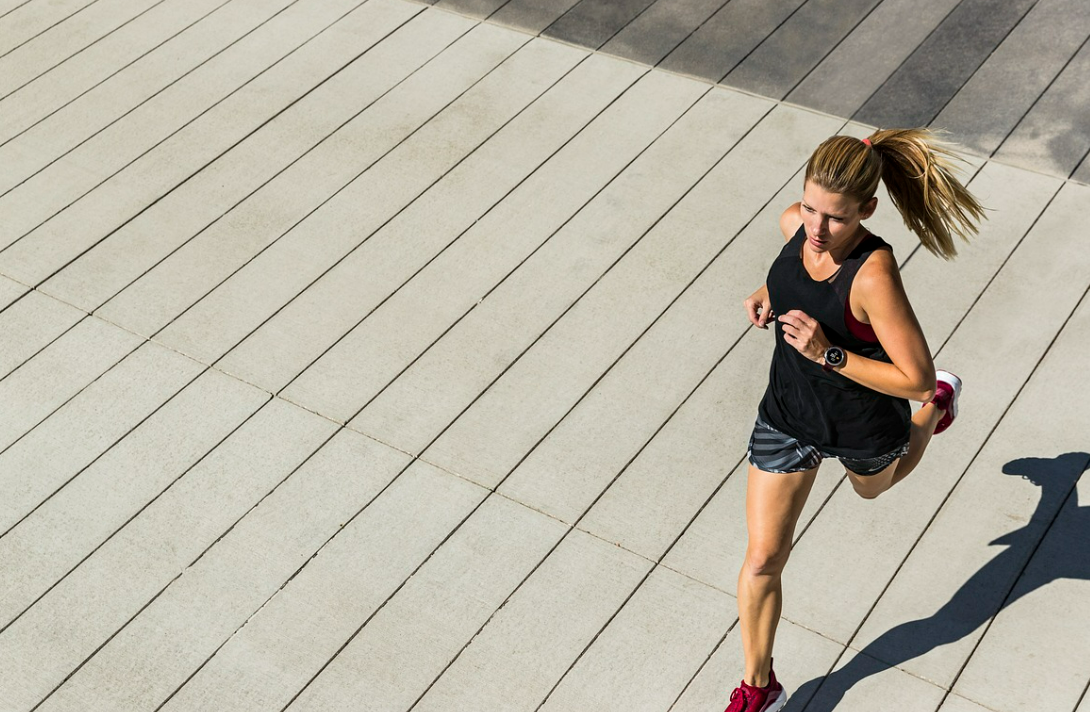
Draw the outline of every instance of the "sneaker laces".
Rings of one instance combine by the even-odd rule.
[[[730,712],[733,707],[736,712],[744,712],[749,706],[750,698],[745,692],[743,687],[737,687],[731,694],[729,700],[730,704],[726,712]],[[734,708],[734,702],[739,698],[741,698],[741,706]]]

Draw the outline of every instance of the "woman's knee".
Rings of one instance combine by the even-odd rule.
[[[855,478],[851,478],[852,485],[854,490],[857,495],[865,499],[875,499],[887,489],[879,483],[873,482],[865,480],[861,482]]]
[[[751,577],[776,576],[782,573],[790,553],[790,547],[776,546],[762,546],[752,544],[748,547],[742,573]]]

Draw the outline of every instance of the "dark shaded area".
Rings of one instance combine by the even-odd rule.
[[[852,118],[879,127],[927,126],[1038,0],[963,0],[889,79],[868,100]]]
[[[1085,556],[1085,542],[1090,541],[1090,506],[1079,507],[1075,484],[1090,464],[1090,453],[1076,452],[1049,459],[1028,457],[1009,462],[1003,468],[1004,474],[1021,477],[1041,488],[1041,496],[1034,513],[1027,525],[990,542],[1006,548],[968,579],[946,604],[930,617],[902,624],[888,631],[868,645],[842,668],[804,684],[795,692],[785,709],[797,712],[831,712],[853,686],[867,677],[920,656],[939,646],[957,641],[971,634],[1011,603],[1058,578],[1090,579],[1090,557]],[[1034,556],[1046,532],[1072,542],[1072,547],[1052,547],[1046,556]]]
[[[845,37],[873,10],[880,0],[809,0],[772,34],[734,70],[722,80],[722,84],[743,89],[766,96],[782,99]]]
[[[560,39],[590,48],[598,49],[652,4],[655,0],[582,0],[543,32],[544,36]]]
[[[499,9],[491,19],[495,22],[517,28],[526,32],[540,33],[573,7],[580,0],[512,0]],[[575,41],[560,37],[559,39],[571,42]]]
[[[727,0],[658,0],[603,47],[602,51],[654,66],[658,64],[722,7]]]

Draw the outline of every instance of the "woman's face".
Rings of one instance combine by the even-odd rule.
[[[826,252],[837,249],[851,243],[861,230],[861,221],[868,218],[873,214],[877,201],[876,197],[861,205],[858,201],[846,195],[829,191],[811,182],[806,182],[800,210],[805,228],[808,244],[813,251]]]

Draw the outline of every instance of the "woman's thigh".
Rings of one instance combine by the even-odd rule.
[[[876,497],[890,488],[900,459],[898,458],[882,470],[873,474],[865,475],[859,475],[846,467],[845,471],[856,493],[862,497],[871,499]]]
[[[748,474],[746,508],[750,551],[757,551],[766,556],[789,551],[795,527],[817,474],[817,468],[793,473],[772,473],[763,471],[750,464]]]

